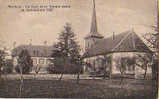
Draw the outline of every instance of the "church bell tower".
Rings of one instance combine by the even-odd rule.
[[[97,25],[96,14],[95,1],[96,0],[93,0],[93,11],[91,25],[90,32],[85,38],[85,50],[86,50],[90,48],[91,48],[92,45],[99,40],[103,39],[104,38],[100,33],[99,35]]]

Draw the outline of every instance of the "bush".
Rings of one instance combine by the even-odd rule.
[[[20,70],[21,66],[22,67],[22,74],[29,74],[27,73],[31,72],[31,68],[27,66],[22,66],[18,65],[15,67],[15,71],[18,73],[21,73]]]
[[[70,64],[72,63],[68,64],[67,66],[65,65],[66,66],[60,65],[56,65],[50,64],[47,68],[47,72],[50,74],[62,74],[60,73],[69,74],[74,74],[78,73],[80,69],[78,65],[74,64]],[[80,72],[82,73],[82,69]]]
[[[11,60],[7,60],[6,59],[5,64],[2,68],[3,68],[2,71],[3,74],[8,74],[13,72],[13,64]]]
[[[46,70],[48,70],[46,71],[50,74],[54,74],[54,68],[52,64],[49,64],[49,65]]]

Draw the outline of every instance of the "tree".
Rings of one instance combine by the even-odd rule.
[[[158,70],[158,26],[156,25],[154,26],[152,26],[150,27],[154,29],[154,33],[147,33],[143,35],[143,37],[145,40],[148,46],[152,51],[152,53],[148,53],[150,56],[151,54],[151,60],[149,60],[153,63],[151,64],[152,70],[152,77],[154,78],[151,78],[157,80]]]
[[[12,73],[13,69],[13,61],[10,59],[6,59],[2,68],[3,68],[2,71],[3,75],[4,74]]]
[[[2,73],[2,68],[5,64],[5,52],[2,50],[0,50],[0,78]]]
[[[36,76],[39,72],[41,68],[41,67],[37,65],[35,68],[35,72],[34,77],[36,80]]]
[[[55,70],[57,70],[61,72],[61,76],[60,79],[62,79],[63,73],[77,73],[81,71],[81,61],[82,61],[80,53],[80,46],[79,46],[77,41],[76,40],[75,34],[72,30],[71,25],[68,23],[66,23],[65,27],[64,25],[64,29],[59,35],[58,41],[59,40],[54,46],[56,49],[56,51],[53,51],[52,57],[54,57],[54,60]]]
[[[106,71],[106,67],[107,69],[109,66],[109,71],[111,68],[111,56],[108,56],[104,55],[104,59],[103,57],[102,61],[104,68],[103,67],[104,71],[104,80],[108,74],[110,79],[111,79],[111,72],[110,70],[109,73]]]
[[[16,72],[21,73],[22,71],[22,74],[26,74],[30,72],[32,67],[33,67],[33,62],[30,56],[28,51],[25,49],[23,49],[19,55],[18,58],[18,64],[15,69],[16,69]]]
[[[141,68],[145,71],[144,76],[144,80],[146,77],[147,73],[147,69],[150,64],[152,64],[151,61],[151,55],[147,54],[136,54],[136,60],[135,65],[140,67]]]
[[[150,65],[152,69],[152,80],[155,80],[155,83],[158,83],[158,22],[155,22],[157,23],[153,26],[148,26],[150,27],[155,31],[152,33],[147,33],[143,36],[146,42],[146,43],[152,51],[152,53],[147,53],[151,55],[150,60],[151,65]],[[157,86],[154,86],[155,88],[156,93],[158,89],[157,90]],[[157,96],[155,93],[156,97],[157,97]]]
[[[133,70],[134,72],[134,68],[135,62],[136,61],[134,57],[133,58],[131,57],[125,56],[127,57],[120,57],[115,60],[116,61],[117,69],[120,71],[121,75],[121,80],[120,84],[122,84],[124,80],[125,76],[127,70]]]
[[[20,87],[19,93],[19,97],[23,96],[22,95],[22,93],[24,85],[24,81],[23,74],[26,74],[30,72],[32,67],[33,67],[33,62],[30,55],[29,54],[28,50],[27,49],[23,49],[18,56],[18,61],[17,59],[18,63],[18,64],[15,69],[17,73],[20,73],[20,81],[21,81],[20,85],[19,89]]]

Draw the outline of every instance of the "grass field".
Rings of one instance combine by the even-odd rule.
[[[156,92],[155,87],[156,85],[154,81],[150,80],[142,80],[126,79],[125,78],[121,85],[121,80],[119,79],[106,80],[100,79],[84,79],[80,80],[79,84],[76,84],[76,80],[74,79],[64,79],[61,81],[59,81],[55,79],[49,80],[29,79],[25,79],[22,94],[21,98],[22,97],[29,98],[33,97],[36,98],[70,98],[99,99],[155,99],[155,96]],[[15,97],[13,98],[19,97],[19,94],[20,80],[16,79],[12,80],[8,79],[0,82],[0,97],[4,98]]]

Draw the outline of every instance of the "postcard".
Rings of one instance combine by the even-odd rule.
[[[65,98],[100,99],[156,99],[158,95],[158,33],[157,0],[0,0],[0,78],[0,98]]]

